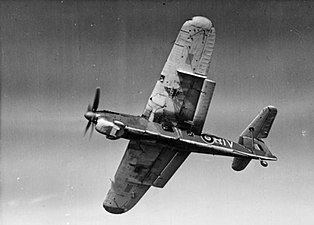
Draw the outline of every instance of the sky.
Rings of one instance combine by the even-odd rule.
[[[314,148],[314,75],[314,3],[296,1],[85,1],[1,1],[1,154],[0,163],[1,193],[0,223],[5,225],[120,224],[154,225],[159,224],[256,224],[300,224],[308,225],[314,223]],[[204,132],[222,136],[234,141],[246,126],[264,106],[273,105],[278,108],[278,114],[269,136],[265,141],[278,160],[264,169],[257,161],[252,161],[244,171],[236,172],[231,169],[232,158],[198,154],[191,154],[164,189],[151,188],[133,209],[122,215],[110,215],[101,206],[127,144],[127,140],[110,141],[95,131],[90,141],[83,134],[87,122],[83,116],[88,104],[92,102],[96,86],[101,87],[100,108],[137,115],[141,114],[155,83],[158,78],[180,28],[184,22],[196,15],[207,16],[213,23],[216,30],[216,42],[210,71],[208,77],[216,82],[216,87],[204,128]]]

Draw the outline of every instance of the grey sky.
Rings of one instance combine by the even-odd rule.
[[[211,1],[108,1],[104,2],[90,1],[71,2],[67,1],[1,1],[1,211],[0,224],[158,224],[162,223],[169,224],[313,224],[314,195],[314,167],[312,162],[314,139],[314,76],[314,40],[314,3],[282,1]],[[217,82],[216,88],[204,130],[236,141],[241,132],[262,107],[270,104],[278,107],[279,112],[267,143],[279,160],[265,169],[253,161],[244,172],[236,173],[231,168],[232,158],[192,154],[164,189],[151,188],[135,208],[123,216],[110,215],[102,209],[102,202],[127,144],[126,140],[110,141],[95,132],[91,141],[81,137],[86,123],[83,115],[92,98],[96,87],[101,86],[100,108],[140,115],[164,64],[179,30],[184,21],[196,15],[202,15],[211,19],[216,29],[216,43],[209,77]]]

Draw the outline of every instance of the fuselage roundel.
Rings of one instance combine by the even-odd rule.
[[[201,136],[203,141],[211,145],[221,146],[229,148],[232,148],[233,146],[233,142],[229,140],[215,136],[207,134],[202,134]]]

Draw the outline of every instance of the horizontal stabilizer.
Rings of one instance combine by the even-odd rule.
[[[262,138],[267,138],[277,113],[277,109],[273,106],[268,106],[264,108],[248,126],[241,134],[240,137],[246,136],[247,137],[252,137],[252,131],[253,133],[253,137],[261,139]]]

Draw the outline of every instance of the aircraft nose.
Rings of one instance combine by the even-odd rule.
[[[113,214],[121,214],[125,212],[125,210],[123,208],[108,206],[104,204],[103,206],[106,211]]]
[[[87,120],[92,120],[95,115],[93,112],[88,111],[88,113],[87,111],[84,115]]]

